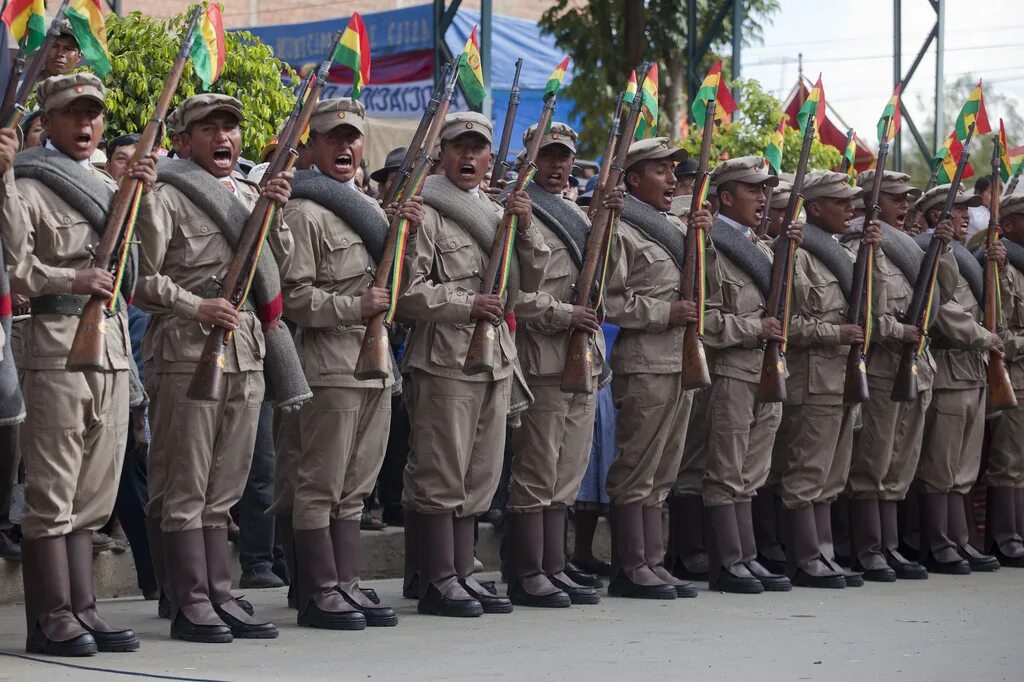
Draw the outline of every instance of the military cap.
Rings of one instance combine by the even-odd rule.
[[[78,44],[78,39],[74,32],[73,27],[69,20],[63,17],[58,26],[58,37],[70,37]]]
[[[235,98],[223,94],[205,93],[190,97],[180,103],[175,112],[177,116],[177,132],[183,132],[188,129],[191,124],[204,119],[216,112],[226,112],[236,117],[239,122],[244,120],[241,102]]]
[[[587,182],[584,187],[584,191],[580,193],[577,199],[577,203],[582,206],[588,206],[596,190],[600,184],[600,175],[593,175]]]
[[[779,178],[769,173],[766,160],[760,156],[744,156],[726,160],[715,167],[711,174],[711,181],[718,189],[722,185],[729,182],[739,182],[747,184],[765,184],[772,187],[778,186]]]
[[[642,161],[669,159],[673,161],[681,162],[686,160],[689,155],[686,151],[672,145],[667,137],[657,137],[636,141],[630,145],[624,165],[627,172],[634,165]]]
[[[1008,216],[1014,214],[1024,214],[1024,194],[1018,194],[1016,193],[1005,197],[1000,200],[1000,216]]]
[[[779,182],[775,187],[772,193],[771,200],[769,204],[769,208],[779,210],[784,209],[788,205],[793,187],[792,183],[784,179],[780,176]]]
[[[932,209],[941,209],[946,201],[952,185],[947,183],[933,188],[923,195],[914,206],[921,214],[925,214]],[[954,200],[954,205],[965,205],[969,207],[976,207],[982,204],[982,197],[971,192],[967,192],[963,184],[961,184]]]
[[[326,133],[341,125],[348,125],[354,128],[361,134],[365,134],[365,120],[366,114],[364,105],[360,101],[349,98],[333,98],[318,102],[310,119],[310,129],[318,133]]]
[[[106,91],[101,81],[94,74],[85,72],[49,77],[37,86],[37,100],[40,108],[45,114],[63,107],[80,98],[86,98],[94,100],[103,106]]]
[[[824,170],[816,170],[808,173],[804,180],[803,195],[806,202],[824,198],[845,199],[852,198],[861,194],[863,189],[850,186],[847,174]]]
[[[180,125],[180,120],[177,107],[166,116],[165,121],[166,135],[173,135],[181,132]]]
[[[370,174],[370,179],[379,183],[385,182],[389,173],[393,170],[398,169],[401,165],[407,152],[407,147],[400,147],[391,150],[387,155],[383,167],[375,171]]]
[[[493,142],[493,131],[491,121],[482,114],[475,112],[455,112],[447,115],[439,139],[446,141],[451,141],[464,134],[476,134],[486,139],[489,144]]]
[[[686,159],[675,166],[674,173],[676,178],[681,179],[687,176],[696,174],[698,170],[698,161],[691,159]]]
[[[549,130],[541,137],[540,148],[552,145],[561,145],[567,148],[574,154],[577,152],[576,145],[578,138],[578,134],[568,124],[557,122],[553,122],[550,126]],[[535,135],[537,130],[537,124],[532,124],[525,132],[523,138],[524,145],[528,145]]]
[[[921,190],[910,184],[910,175],[885,169],[881,184],[881,192],[898,195],[909,193],[911,201],[918,199],[922,194]],[[859,174],[856,181],[858,186],[865,188],[869,188],[873,181],[875,172],[873,168]]]

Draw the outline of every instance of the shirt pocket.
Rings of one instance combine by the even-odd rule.
[[[57,210],[48,214],[44,219],[49,228],[53,240],[52,244],[53,258],[60,264],[81,260],[89,256],[89,249],[98,242],[98,237],[88,222],[79,214],[68,211]]]
[[[481,265],[476,246],[471,237],[460,235],[444,235],[436,243],[438,268],[438,276],[442,282],[458,284],[462,287],[475,292],[478,288],[479,281],[473,282],[468,280],[479,280],[481,273]]]
[[[822,284],[813,284],[808,288],[807,299],[807,306],[812,315],[824,322],[835,324],[840,324],[845,321],[846,303],[838,282],[830,282]]]
[[[572,288],[575,283],[572,279],[574,268],[568,249],[560,240],[546,242],[550,253],[548,265],[544,273],[544,281],[543,290],[550,293],[557,299],[563,301],[569,301],[572,295]]]
[[[318,269],[318,275],[322,281],[341,282],[356,278],[360,278],[372,272],[365,248],[360,240],[341,233],[327,233],[324,237],[324,253]]]
[[[232,257],[232,251],[220,229],[211,220],[204,218],[190,217],[178,225],[183,238],[182,263],[186,268],[195,268],[215,264],[226,264]]]
[[[651,245],[641,251],[640,263],[644,269],[644,283],[655,297],[662,298],[667,293],[678,289],[680,282],[679,274],[669,254],[659,246]]]

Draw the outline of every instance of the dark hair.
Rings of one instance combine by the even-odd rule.
[[[991,177],[987,175],[983,175],[977,179],[974,185],[974,192],[977,194],[987,191],[991,185]]]
[[[22,131],[22,133],[27,135],[31,127],[33,121],[37,119],[42,113],[42,109],[37,109],[31,112],[30,112],[24,116],[19,125]]]
[[[648,166],[652,160],[650,159],[646,159],[637,162],[628,167],[625,172],[623,179],[627,187],[627,191],[631,194],[633,193],[633,187],[628,183],[628,178],[631,173],[635,173],[641,176],[645,174]]]
[[[729,180],[716,186],[716,195],[720,198],[723,194],[727,192],[735,196],[737,184],[741,184],[736,180]]]
[[[126,146],[137,145],[140,141],[142,137],[138,134],[127,134],[115,138],[108,143],[106,153],[109,159],[117,149],[122,146]]]

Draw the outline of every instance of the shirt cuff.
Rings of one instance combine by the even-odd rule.
[[[173,304],[172,309],[175,315],[187,319],[196,319],[200,305],[203,299],[197,295],[185,290],[179,290],[177,297]]]
[[[650,333],[662,333],[669,327],[671,311],[671,303],[667,301],[658,301],[650,309],[650,318],[648,322],[647,331]]]
[[[55,268],[49,270],[47,274],[47,279],[44,293],[53,294],[71,294],[77,270],[69,268]]]
[[[566,303],[560,303],[553,307],[551,322],[553,328],[559,331],[569,329],[574,308],[573,305]]]
[[[476,295],[466,290],[458,290],[450,294],[448,303],[449,309],[455,323],[467,323],[471,322],[471,313]]]

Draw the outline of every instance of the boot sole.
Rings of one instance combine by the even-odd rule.
[[[760,581],[765,592],[788,592],[792,590],[792,583],[788,582],[784,583],[775,581]]]
[[[88,642],[80,644],[71,644],[52,642],[48,641],[44,643],[30,642],[26,642],[26,652],[31,653],[59,657],[83,657],[96,654],[99,650],[95,642]]]
[[[277,627],[258,630],[248,630],[240,631],[232,630],[232,636],[237,639],[273,639],[279,637],[279,632]]]
[[[890,570],[865,570],[861,569],[863,574],[863,580],[868,582],[889,583],[895,583],[897,579],[896,573]]]
[[[764,593],[764,586],[758,581],[748,582],[746,581],[738,583],[730,583],[722,585],[713,584],[709,584],[709,590],[733,594],[747,594],[752,595]]]
[[[600,604],[601,600],[600,595],[596,594],[590,595],[582,595],[574,596],[570,593],[569,597],[572,605],[593,605]]]
[[[551,595],[544,597],[538,597],[530,595],[524,597],[519,596],[510,598],[513,606],[519,606],[535,608],[569,608],[573,603],[570,596],[566,595],[564,599],[560,598],[555,598],[557,595]]]
[[[129,642],[110,644],[101,644],[97,641],[97,647],[100,652],[107,652],[116,653],[137,651],[140,647],[140,641],[135,639]]]
[[[969,563],[970,567],[973,572],[994,572],[999,570],[1000,566],[999,561],[987,562]]]
[[[398,625],[398,619],[397,615],[390,615],[392,616],[378,617],[371,617],[367,616],[366,621],[366,625],[369,627],[393,627]],[[363,616],[366,616],[365,611]]]
[[[612,597],[657,600],[673,600],[677,598],[677,593],[675,589],[670,586],[670,590],[646,590],[640,589],[618,590],[609,590],[609,596]]]
[[[234,637],[230,632],[223,635],[204,636],[200,635],[185,633],[178,633],[171,631],[171,638],[177,640],[195,643],[224,644],[233,642]]]
[[[425,606],[417,605],[417,612],[423,615],[429,615],[442,617],[469,618],[479,617],[483,615],[484,611],[478,602],[475,606],[461,607],[441,607],[436,609]]]
[[[822,578],[805,578],[797,577],[793,584],[796,586],[807,588],[830,589],[844,589],[848,586],[845,577],[839,576],[838,579],[834,577]]]
[[[864,586],[864,581],[863,577],[857,577],[843,576],[847,587],[852,588],[858,588]]]

